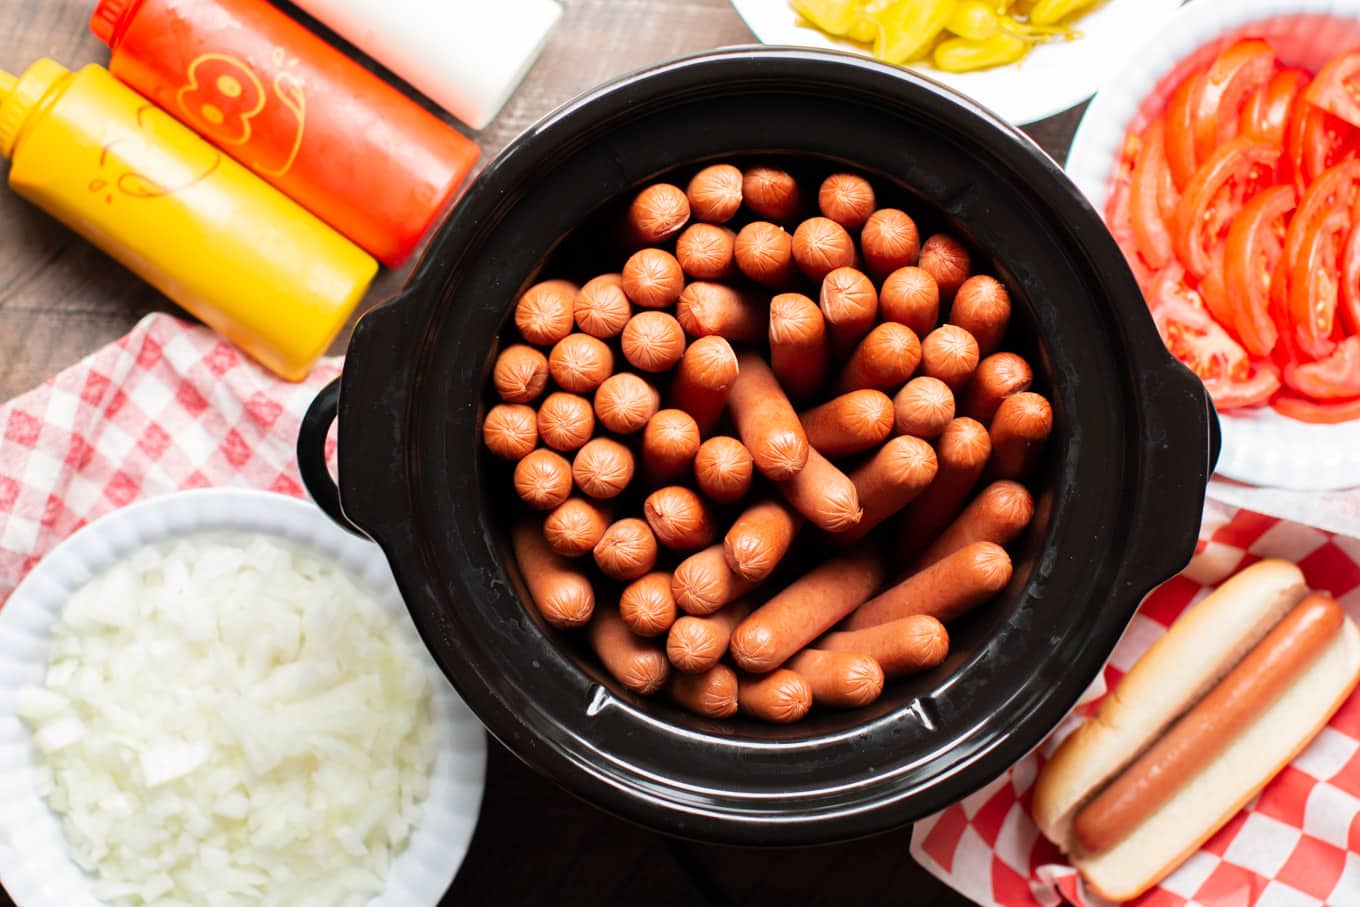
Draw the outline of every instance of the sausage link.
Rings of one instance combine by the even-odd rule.
[[[938,468],[935,452],[928,442],[912,436],[899,436],[889,441],[849,476],[864,510],[858,524],[842,533],[837,542],[853,542],[863,538],[868,532],[902,509],[924,492],[934,479]]]
[[[644,501],[644,516],[660,544],[677,551],[691,551],[708,546],[713,542],[716,531],[710,507],[699,494],[684,486],[666,486],[651,493]]]
[[[703,223],[695,223],[686,228],[678,237],[675,254],[684,273],[697,280],[718,280],[730,276],[734,267],[734,252],[735,234],[727,228]]]
[[[536,519],[516,521],[511,532],[511,541],[519,571],[528,589],[532,601],[547,623],[561,629],[583,626],[591,619],[595,604],[593,589],[587,577],[548,547],[541,523]]]
[[[860,523],[863,513],[857,491],[848,476],[813,448],[810,453],[806,468],[793,478],[776,484],[779,491],[793,507],[815,525],[828,532],[835,533],[845,532]]]
[[[915,222],[904,212],[897,209],[886,208],[875,211],[866,222],[860,236],[861,247],[867,270],[876,279],[882,279],[895,270],[916,264],[920,250],[920,236]]]
[[[1011,305],[1008,292],[1002,284],[994,278],[987,275],[975,275],[966,279],[958,289],[951,307],[949,321],[965,329],[976,339],[981,356],[988,356],[997,350],[1007,329],[1011,312]]]
[[[878,699],[882,692],[885,680],[884,670],[873,658],[863,654],[823,650],[808,648],[795,655],[788,663],[789,669],[800,675],[808,682],[815,705],[833,708],[856,708],[865,706]]]
[[[483,423],[483,439],[486,446],[495,456],[512,461],[520,460],[534,449],[538,441],[537,414],[533,408],[520,404],[499,404],[488,411]]]
[[[806,680],[791,670],[781,669],[761,676],[739,675],[738,688],[738,698],[740,710],[749,717],[765,722],[787,724],[803,720],[812,705],[812,691]]]
[[[630,583],[621,593],[619,605],[620,615],[630,630],[638,636],[651,637],[667,633],[677,619],[677,608],[671,588],[671,574],[664,572],[651,572]]]
[[[1036,393],[1026,391],[1010,395],[1000,404],[992,421],[990,431],[993,452],[990,473],[995,478],[1022,479],[1032,474],[1053,426],[1053,416],[1051,406],[1046,398]]]
[[[864,388],[895,391],[905,383],[916,369],[921,359],[921,345],[916,333],[907,326],[891,322],[885,322],[872,329],[857,346],[836,381],[836,389],[842,393]]]
[[[562,392],[553,392],[541,403],[537,416],[537,429],[539,435],[548,446],[558,451],[567,452],[578,449],[588,441],[593,433],[595,420],[591,403],[579,395]]]
[[[1115,780],[1076,814],[1074,825],[1076,839],[1087,853],[1102,853],[1124,839],[1228,747],[1309,668],[1340,631],[1346,615],[1333,599],[1314,593],[1298,604],[1211,690]]]
[[[613,354],[608,345],[599,339],[582,332],[569,335],[554,345],[548,358],[548,369],[554,381],[566,391],[583,394],[594,390],[614,372]]]
[[[779,226],[763,221],[755,221],[742,228],[734,241],[734,259],[738,268],[745,276],[759,284],[771,289],[780,289],[788,286],[795,276],[795,268],[792,249],[792,236]]]
[[[908,266],[896,269],[883,280],[879,302],[881,315],[884,321],[894,322],[906,325],[920,336],[924,336],[936,327],[939,319],[940,291],[935,279],[928,271],[916,266]]]
[[[545,390],[549,375],[548,360],[539,350],[524,344],[515,344],[504,349],[498,357],[493,369],[493,386],[503,401],[514,404],[525,404],[534,400]]]
[[[820,307],[825,317],[833,354],[838,358],[846,357],[873,327],[878,316],[878,299],[873,283],[861,272],[852,267],[839,267],[827,274],[822,282],[820,293]]]
[[[645,372],[656,373],[669,371],[680,361],[685,349],[685,334],[676,318],[666,312],[656,311],[643,311],[632,316],[623,329],[620,344],[624,358],[637,369]]]
[[[596,391],[594,399],[594,411],[599,421],[607,430],[620,434],[628,434],[641,430],[658,411],[660,406],[660,394],[652,385],[635,374],[619,373],[607,378]]]
[[[856,230],[863,226],[877,207],[875,194],[871,184],[859,175],[847,173],[836,173],[826,178],[819,187],[818,204],[822,214],[849,230]]]
[[[741,207],[743,199],[741,170],[730,164],[716,164],[701,169],[688,183],[686,193],[692,216],[697,221],[716,224],[725,223],[733,218]]]
[[[812,217],[802,222],[793,233],[792,250],[794,261],[807,278],[815,282],[821,281],[830,273],[838,268],[852,266],[855,262],[855,246],[848,232],[838,223],[826,217]]]
[[[975,419],[984,424],[990,423],[1002,401],[1009,396],[1029,389],[1033,380],[1033,373],[1028,363],[1021,357],[1013,353],[1001,352],[987,356],[981,360],[972,379],[965,390],[962,403],[963,414]]]
[[[861,549],[838,555],[810,571],[749,615],[733,632],[729,648],[739,668],[761,674],[776,668],[862,604],[880,585],[884,576],[883,563],[873,552]]]
[[[800,203],[800,195],[797,183],[789,173],[772,167],[758,166],[749,168],[743,173],[742,190],[743,200],[750,209],[759,216],[774,221],[784,221],[790,219],[798,210]]]
[[[630,449],[617,441],[607,438],[595,438],[588,442],[577,452],[572,465],[572,476],[577,487],[589,497],[597,499],[609,499],[621,494],[631,481],[635,470],[634,458]]]
[[[636,579],[652,570],[656,562],[658,551],[656,539],[647,523],[638,518],[623,518],[610,525],[593,550],[594,559],[600,570],[613,579],[629,581]]]
[[[686,349],[674,374],[671,389],[671,401],[673,406],[688,413],[694,420],[702,436],[710,435],[726,407],[728,397],[739,370],[736,354],[727,340],[719,336],[706,336],[693,341]]]
[[[608,608],[600,608],[590,623],[588,634],[591,645],[607,671],[624,687],[641,695],[650,695],[660,689],[670,677],[670,665],[661,649],[655,642],[641,638],[631,632],[616,610]]]
[[[786,293],[775,296],[770,303],[768,332],[771,355],[771,367],[789,394],[796,398],[806,398],[819,390],[826,378],[829,356],[829,342],[825,319],[819,306],[806,296],[796,293]]]
[[[963,509],[973,488],[982,474],[991,452],[991,444],[987,431],[980,423],[965,417],[953,420],[945,429],[936,444],[938,469],[934,482],[904,511],[897,555],[905,562],[927,547]]]
[[[687,194],[674,185],[659,183],[645,188],[635,197],[628,210],[627,219],[632,241],[638,245],[656,245],[679,233],[689,219],[691,212]]]
[[[785,503],[771,499],[751,505],[737,518],[726,534],[723,547],[725,561],[731,570],[740,577],[751,582],[761,582],[771,574],[788,551],[804,518]]]
[[[965,330],[955,325],[945,324],[937,328],[925,337],[922,343],[922,358],[921,369],[923,374],[941,380],[956,393],[967,383],[974,373],[979,363],[979,350],[975,339]]]
[[[987,541],[1004,547],[1014,541],[1033,519],[1035,501],[1024,486],[1010,480],[1000,480],[989,485],[969,504],[959,516],[926,550],[917,562],[917,569],[926,567],[974,542]]]
[[[937,234],[928,238],[920,249],[919,266],[932,274],[938,285],[942,300],[952,300],[962,283],[969,277],[971,265],[970,255],[964,246],[954,238],[945,234]]]
[[[692,464],[700,445],[699,429],[693,418],[683,411],[672,409],[665,409],[657,412],[647,424],[643,432],[642,449],[643,470],[648,481],[654,484],[676,480],[686,474]]]
[[[800,419],[810,445],[824,456],[837,458],[866,451],[882,443],[893,432],[894,412],[892,400],[880,390],[864,389],[848,392],[801,414]]]
[[[730,504],[740,500],[748,494],[752,482],[754,466],[750,452],[737,439],[725,436],[716,436],[702,442],[694,462],[695,477],[700,490],[710,499],[719,504]]]
[[[865,629],[835,632],[826,635],[816,642],[816,646],[824,650],[860,653],[875,659],[889,679],[935,667],[944,661],[948,653],[949,641],[947,630],[939,620],[928,615],[913,615]]]
[[[685,674],[677,672],[672,674],[668,690],[672,699],[683,708],[700,716],[715,719],[724,719],[733,716],[738,711],[738,682],[736,672],[728,666],[719,664],[700,674]]]
[[[732,631],[750,613],[750,604],[744,600],[737,600],[706,616],[685,615],[676,619],[669,632],[667,640],[667,654],[672,664],[681,672],[696,673],[706,671],[718,663],[727,651]]]
[[[621,275],[623,291],[632,302],[645,308],[663,308],[675,302],[683,289],[684,275],[679,263],[672,254],[660,249],[646,248],[635,253],[626,261]]]
[[[721,545],[714,545],[687,558],[676,567],[672,579],[672,591],[678,606],[688,614],[700,616],[712,614],[750,591],[756,584],[738,576],[727,566]]]
[[[570,494],[572,485],[572,466],[560,455],[550,450],[540,449],[532,452],[518,462],[514,470],[513,484],[518,495],[527,504],[535,509],[548,510],[555,508],[564,502]]]
[[[584,333],[598,338],[605,339],[616,336],[622,331],[631,314],[631,305],[622,288],[621,274],[611,273],[598,276],[586,282],[574,298],[573,308],[576,325]]]
[[[808,460],[809,448],[807,438],[797,415],[770,368],[757,354],[745,352],[738,355],[739,374],[733,383],[728,401],[728,408],[741,440],[752,454],[757,468],[767,477],[777,481],[791,478],[804,468]]]
[[[686,333],[692,337],[718,335],[735,342],[759,342],[766,337],[768,318],[768,307],[755,296],[741,293],[725,284],[702,281],[689,283],[680,295],[676,310],[676,317]]]
[[[527,342],[540,346],[551,346],[571,333],[573,318],[573,303],[578,290],[576,285],[564,280],[547,280],[531,286],[520,298],[516,305],[514,316],[516,327]]]
[[[611,519],[605,505],[577,497],[570,497],[550,513],[545,520],[543,531],[549,547],[557,554],[564,557],[578,557],[590,553],[603,535]]]
[[[927,376],[918,376],[907,383],[894,397],[895,430],[900,434],[905,434],[929,440],[938,437],[955,417],[955,396],[948,386],[938,379]]]
[[[951,554],[889,588],[859,607],[846,621],[846,630],[859,630],[918,614],[926,614],[946,623],[961,616],[1002,590],[1011,580],[1013,563],[1004,549],[990,542],[976,542]]]

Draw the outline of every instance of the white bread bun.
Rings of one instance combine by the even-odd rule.
[[[1268,558],[1241,571],[1182,614],[1171,629],[1144,652],[1102,704],[1095,716],[1065,740],[1037,777],[1031,811],[1042,834],[1068,851],[1076,811],[1096,790],[1134,760],[1180,716],[1217,684],[1308,592],[1304,578],[1297,565]]]

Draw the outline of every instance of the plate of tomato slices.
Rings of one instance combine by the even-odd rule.
[[[1203,380],[1220,413],[1223,435],[1219,474],[1253,484],[1302,489],[1328,489],[1360,485],[1360,0],[1198,0],[1181,10],[1094,99],[1078,129],[1067,165],[1069,174],[1102,214],[1143,290],[1147,306],[1168,349]]]

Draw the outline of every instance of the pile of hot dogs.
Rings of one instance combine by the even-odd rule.
[[[783,169],[716,164],[696,172],[685,189],[660,183],[640,191],[627,211],[627,231],[635,250],[616,272],[576,285],[561,279],[539,282],[519,298],[513,318],[521,339],[500,351],[492,377],[499,402],[485,414],[484,441],[491,453],[514,463],[514,489],[536,515],[517,520],[512,531],[514,553],[536,607],[554,628],[583,628],[608,673],[640,695],[666,690],[679,705],[712,719],[742,713],[766,721],[797,722],[812,706],[857,707],[875,700],[887,679],[937,665],[948,655],[947,624],[1005,588],[1013,569],[1006,549],[1032,519],[1034,500],[1022,483],[1033,471],[1054,423],[1049,401],[1030,390],[1034,373],[1023,357],[1000,350],[1012,312],[1007,290],[991,276],[971,274],[970,253],[954,238],[939,233],[921,242],[916,223],[902,210],[878,206],[873,185],[854,173],[833,173],[810,193]]]

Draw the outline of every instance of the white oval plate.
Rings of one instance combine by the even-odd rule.
[[[131,504],[87,525],[53,549],[23,581],[0,611],[0,880],[19,907],[105,907],[90,892],[91,879],[70,859],[59,821],[34,790],[30,732],[15,714],[16,693],[23,685],[43,682],[50,628],[73,593],[95,576],[139,548],[195,532],[242,531],[275,536],[315,550],[352,571],[391,614],[416,634],[381,549],[338,528],[315,506],[283,495],[239,489],[206,489],[176,493]],[[434,907],[446,893],[467,851],[476,824],[484,786],[486,755],[485,731],[426,653],[433,690],[432,706],[439,744],[422,820],[391,869],[386,890],[370,902],[370,907]]]
[[[1014,125],[1028,124],[1066,110],[1089,97],[1120,68],[1131,51],[1160,28],[1163,21],[1179,6],[1182,0],[1106,0],[1076,23],[1083,37],[1073,41],[1056,41],[1037,46],[1021,63],[970,73],[950,74],[921,65],[910,68],[969,97]],[[761,43],[835,49],[869,56],[862,45],[831,38],[811,27],[798,24],[798,17],[786,0],[731,0],[734,7]]]
[[[1333,55],[1360,45],[1360,0],[1196,0],[1167,21],[1165,27],[1134,54],[1120,73],[1097,94],[1080,123],[1066,166],[1070,176],[1099,212],[1103,213],[1115,164],[1130,124],[1162,106],[1188,65],[1208,60],[1230,41],[1249,36],[1266,38],[1285,62],[1315,71]],[[1331,490],[1360,485],[1360,420],[1334,425],[1300,423],[1266,408],[1244,414],[1220,414],[1223,444],[1217,470],[1220,475],[1250,484],[1300,490]]]

